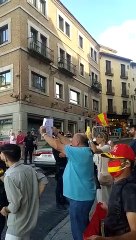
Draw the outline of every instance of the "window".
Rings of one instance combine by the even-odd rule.
[[[30,3],[40,11],[43,15],[47,15],[47,0],[29,0]]]
[[[8,24],[7,24],[4,26],[0,27],[0,45],[2,45],[4,43],[9,41],[8,32]]]
[[[65,51],[64,50],[60,48],[60,61],[63,61],[64,63],[65,55]]]
[[[111,73],[111,61],[106,60],[106,73]]]
[[[97,51],[95,50],[91,47],[90,54],[91,58],[96,62],[97,62]]]
[[[70,89],[70,103],[75,103],[73,104],[79,105],[80,103],[80,93],[74,90]]]
[[[83,36],[82,38],[79,34],[79,47],[83,49]]]
[[[11,82],[12,82],[11,78],[12,80],[11,74],[11,70],[6,70],[8,71],[0,72],[0,90],[4,90],[11,87]]]
[[[93,58],[93,48],[91,48],[91,58]]]
[[[38,39],[38,34],[37,30],[35,30],[32,26],[31,28],[30,32],[31,30],[30,34],[34,42],[36,43]]]
[[[93,82],[94,82],[98,80],[98,75],[93,72],[91,73],[92,81]]]
[[[99,112],[99,101],[93,99],[93,111],[95,111]]]
[[[97,61],[97,53],[94,49],[94,61],[98,62]]]
[[[64,99],[63,98],[63,85],[59,83],[56,82],[56,98]]]
[[[121,64],[121,76],[125,76],[126,74],[125,69],[125,65],[123,64]]]
[[[113,99],[108,99],[108,112],[113,112]]]
[[[88,106],[88,96],[86,95],[84,95],[84,107],[87,108]]]
[[[46,1],[44,0],[41,0],[37,1],[37,6],[39,11],[44,15],[46,15]]]
[[[108,93],[112,93],[112,80],[107,79],[107,91]]]
[[[31,72],[31,85],[33,89],[34,87],[34,89],[39,91],[42,92],[46,93],[47,91],[47,78],[40,75],[34,72]]]
[[[30,3],[36,7],[36,0],[29,0]]]
[[[126,83],[122,82],[122,93],[123,95],[127,95],[126,87]]]
[[[80,64],[80,75],[83,76],[84,76],[84,66],[81,62]]]
[[[64,20],[59,14],[59,27],[63,32],[64,30]]]
[[[58,18],[58,26],[61,31],[63,31],[63,33],[65,33],[69,38],[70,36],[70,24],[66,18],[65,20],[65,15],[63,18],[59,13]]]
[[[127,101],[123,101],[123,110],[124,112],[127,111]]]
[[[65,26],[66,34],[69,38],[70,36],[70,25],[66,22],[65,21]]]
[[[0,5],[7,2],[9,0],[0,0]]]

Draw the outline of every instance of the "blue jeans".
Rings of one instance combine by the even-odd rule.
[[[71,225],[71,229],[73,237],[74,240],[83,240],[83,234],[89,222],[89,213],[94,202],[94,200],[88,201],[77,201],[70,199],[69,200],[69,209]]]

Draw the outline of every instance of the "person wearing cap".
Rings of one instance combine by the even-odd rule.
[[[114,182],[111,193],[108,206],[108,211],[107,216],[104,220],[104,232],[105,236],[93,236],[87,239],[94,240],[136,240],[136,175],[135,171],[133,167],[134,166],[135,154],[131,147],[126,144],[116,144],[110,153],[101,154],[109,158],[108,170],[113,177],[114,178]]]

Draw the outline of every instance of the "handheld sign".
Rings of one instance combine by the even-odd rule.
[[[43,125],[46,129],[46,131],[47,135],[52,136],[52,131],[53,123],[53,119],[45,118],[43,120]]]

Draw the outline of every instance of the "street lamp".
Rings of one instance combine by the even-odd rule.
[[[134,93],[135,94],[131,95],[133,108],[133,124],[136,124],[136,112],[135,107],[136,93],[136,88],[134,89]]]

